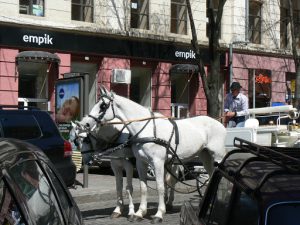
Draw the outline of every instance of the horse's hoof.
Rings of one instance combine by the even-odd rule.
[[[127,219],[129,222],[134,222],[135,221],[134,216],[135,215],[129,215]]]
[[[143,218],[139,216],[133,215],[132,217],[132,221],[130,222],[140,222],[144,219]]]
[[[162,223],[162,218],[157,217],[153,217],[152,222],[151,220],[151,224],[155,224]]]
[[[114,212],[111,214],[111,219],[119,218],[121,215],[120,213]]]

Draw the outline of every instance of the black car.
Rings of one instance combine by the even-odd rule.
[[[0,224],[11,225],[15,224],[20,225],[45,225],[49,224],[54,225],[83,225],[83,220],[80,211],[61,177],[51,162],[39,148],[29,143],[20,140],[7,138],[0,138],[0,164],[1,168],[0,173]]]
[[[48,112],[36,109],[30,109],[26,110],[22,109],[6,109],[2,106],[0,109],[0,137],[14,138],[26,141],[37,146],[44,151],[61,175],[67,186],[71,186],[75,183],[76,173],[76,167],[72,159],[72,148],[70,142],[63,139],[54,121],[51,117]]]
[[[300,216],[300,149],[294,148],[268,148],[237,138],[234,141],[237,148],[228,153],[215,170],[207,187],[204,197],[200,200],[200,204],[196,205],[191,201],[186,201],[181,208],[180,220],[180,224],[189,225],[191,224],[210,225],[279,225],[283,224],[294,225],[299,224]]]

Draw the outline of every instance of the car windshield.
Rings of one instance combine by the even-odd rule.
[[[292,225],[297,225],[299,224],[300,206],[300,202],[294,202],[292,203],[283,203],[277,204],[273,206],[268,210],[266,218],[266,224],[269,225],[281,225],[285,224]]]

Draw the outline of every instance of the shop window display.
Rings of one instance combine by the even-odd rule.
[[[271,71],[269,70],[256,70],[250,69],[249,72],[249,89],[248,87],[249,93],[249,102],[250,108],[254,108],[266,107],[270,106],[271,99],[272,85]],[[255,106],[253,105],[254,101],[253,102],[253,97],[255,97]],[[255,96],[253,96],[253,93],[255,93]]]

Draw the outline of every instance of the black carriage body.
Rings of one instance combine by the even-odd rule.
[[[185,202],[181,209],[180,224],[197,224],[206,225],[210,224],[227,225],[274,225],[285,224],[294,225],[299,224],[300,218],[300,149],[292,148],[267,148],[236,138],[235,143],[236,149],[229,152],[221,163],[217,167],[211,179],[204,196],[200,201],[199,207],[195,207],[189,202]]]

